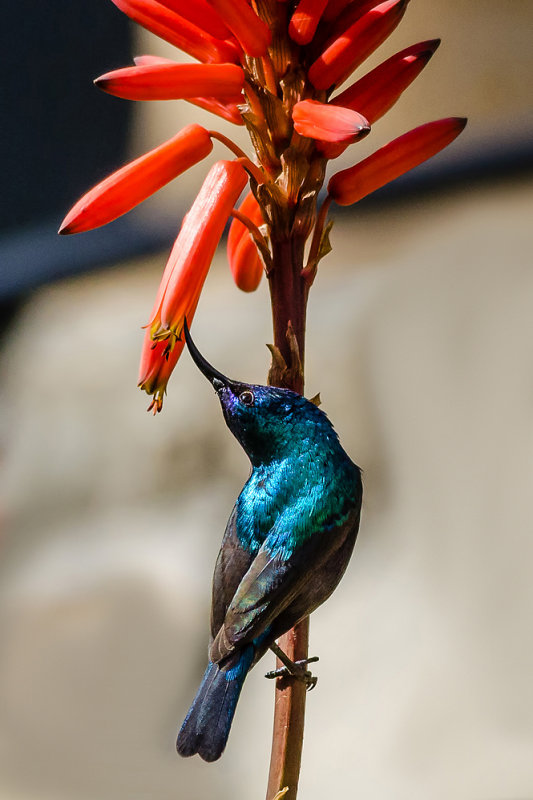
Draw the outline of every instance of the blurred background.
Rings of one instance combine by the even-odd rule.
[[[300,792],[308,800],[338,795],[383,800],[530,800],[533,796],[533,608],[531,496],[533,473],[533,288],[531,194],[533,186],[532,5],[527,0],[412,3],[400,28],[358,74],[414,41],[442,36],[443,42],[427,69],[345,164],[420,123],[448,115],[468,115],[468,128],[446,152],[355,208],[336,212],[332,253],[323,261],[309,306],[307,395],[319,392],[349,454],[364,470],[364,515],[355,557],[339,590],[312,618],[312,654],[320,655],[318,688],[309,697]],[[261,676],[271,665],[267,657],[246,683],[227,750],[216,765],[175,756],[174,736],[198,685],[205,663],[211,573],[226,519],[248,472],[247,460],[225,427],[213,392],[184,355],[172,379],[161,416],[145,414],[148,398],[135,388],[142,333],[174,235],[205,174],[205,164],[181,177],[138,210],[99,231],[68,238],[55,236],[61,219],[81,193],[129,158],[145,152],[194,119],[233,135],[229,126],[184,103],[131,104],[97,92],[91,79],[145,52],[175,56],[170,47],[131,26],[110,2],[58,0],[45,6],[22,0],[6,9],[1,34],[3,187],[0,211],[0,432],[1,484],[0,639],[0,800],[262,799],[268,770],[274,688]],[[223,372],[246,381],[263,383],[268,366],[269,308],[266,285],[249,297],[234,289],[222,248],[209,275],[195,324],[195,337],[204,354]]]

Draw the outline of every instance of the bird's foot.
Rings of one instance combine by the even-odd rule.
[[[296,661],[293,661],[274,643],[271,647],[271,649],[285,666],[270,671],[264,676],[269,679],[275,679],[279,677],[292,677],[305,683],[308,691],[312,690],[317,684],[318,678],[305,668],[307,665],[318,661],[320,657],[312,657]]]

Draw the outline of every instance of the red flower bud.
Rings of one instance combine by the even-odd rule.
[[[322,141],[347,144],[357,141],[367,135],[370,130],[370,126],[366,118],[354,110],[331,105],[312,100],[305,100],[296,103],[293,109],[293,119],[295,129],[300,135]]]
[[[247,181],[247,173],[237,161],[219,161],[212,166],[190,210],[186,216],[167,263],[149,323],[152,338],[167,338],[169,334],[180,338],[185,315],[190,320],[192,311],[196,306],[215,251],[231,211]]]
[[[288,29],[290,37],[296,42],[301,45],[308,44],[313,38],[322,14],[327,4],[328,0],[300,0],[291,18]]]
[[[209,0],[210,4],[218,13],[235,36],[243,49],[248,55],[258,57],[265,55],[271,40],[271,32],[268,26],[255,12],[246,0]]]
[[[251,237],[247,232],[239,241],[237,246],[233,252],[229,261],[231,270],[235,284],[240,289],[245,292],[251,292],[256,290],[260,283],[264,270],[263,263],[260,257],[256,245]]]
[[[172,44],[200,61],[210,63],[227,62],[240,63],[240,50],[233,42],[216,38],[201,28],[195,25],[154,0],[111,0],[119,9],[134,21],[156,35]]]
[[[350,168],[341,171],[333,175],[328,184],[328,192],[339,205],[351,205],[433,156],[454,140],[465,127],[467,119],[451,117],[425,124],[414,129],[392,141],[367,158]]]
[[[161,62],[120,69],[104,74],[94,81],[99,88],[112,95],[131,100],[167,100],[189,98],[205,95],[239,100],[244,82],[244,73],[241,67],[234,64],[186,64]]]
[[[335,85],[339,85],[386,39],[399,23],[405,11],[409,0],[387,0],[366,13],[327,47],[311,66],[308,72],[308,76],[316,89],[323,90]]]
[[[232,102],[221,102],[215,98],[211,97],[192,97],[190,98],[184,98],[188,102],[217,115],[226,120],[238,125],[244,125],[244,121],[236,104]],[[176,64],[177,62],[161,57],[149,55],[142,55],[133,58],[134,62],[138,66],[145,66],[157,64]]]
[[[420,73],[440,44],[440,39],[436,39],[418,43],[409,47],[394,55],[330,101],[333,104],[355,109],[362,113],[372,124],[387,112],[395,103],[404,91]]]
[[[227,251],[230,268],[236,285],[245,292],[255,291],[260,283],[264,268],[256,246],[247,227],[235,217],[230,226],[227,244]],[[249,191],[238,210],[247,217],[257,226],[261,225],[264,220],[259,206],[253,194]]]
[[[195,123],[187,126],[173,138],[151,151],[131,162],[109,176],[90,190],[78,201],[65,218],[59,230],[60,234],[77,233],[90,230],[110,222],[133,208],[170,181],[204,158],[211,152],[213,145],[207,130]]]

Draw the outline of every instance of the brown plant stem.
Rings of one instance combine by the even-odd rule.
[[[274,359],[269,375],[269,383],[303,393],[304,379],[305,326],[308,286],[302,275],[305,240],[301,237],[289,236],[281,240],[272,239],[273,267],[269,275],[273,319],[274,347],[283,359]],[[282,800],[296,800],[303,743],[306,694],[306,684],[291,677],[283,677],[276,680],[272,749],[266,800],[274,800],[277,794],[287,787]],[[308,658],[309,618],[305,618],[281,638],[278,643],[287,656],[293,661]],[[282,665],[277,659],[277,668]]]
[[[305,237],[289,235],[285,238],[275,239],[273,230],[271,234],[272,256],[272,268],[269,274],[269,281],[271,300],[273,325],[274,345],[279,351],[285,363],[285,369],[279,369],[275,364],[269,375],[268,384],[288,388],[303,395],[304,383],[304,366],[306,311],[308,295],[308,284],[302,276],[305,241]]]

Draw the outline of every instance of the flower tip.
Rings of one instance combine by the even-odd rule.
[[[71,212],[69,212],[62,222],[58,230],[58,235],[69,235],[77,232],[77,228]]]
[[[438,48],[440,45],[442,40],[440,38],[436,38],[423,43],[425,44],[425,48],[433,54]]]
[[[416,57],[422,61],[426,64],[434,54],[440,45],[442,40],[439,38],[435,38],[437,39],[428,40],[420,43],[417,47]],[[415,55],[415,52],[412,53]]]
[[[468,121],[468,117],[451,117],[447,119],[450,132],[455,132],[454,139],[463,131],[466,126]]]

